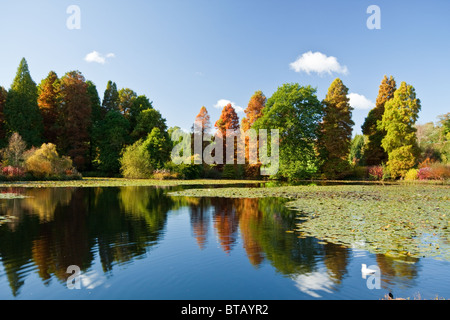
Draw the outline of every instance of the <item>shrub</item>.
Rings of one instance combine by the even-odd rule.
[[[23,177],[25,175],[25,171],[24,169],[20,167],[6,166],[1,169],[2,175],[6,177],[12,179],[10,178],[14,179]]]
[[[57,152],[55,144],[47,143],[49,144],[44,144],[38,149],[32,149],[27,154],[25,162],[25,169],[37,178],[44,178],[55,177],[60,178],[64,176],[77,176],[78,174],[72,164],[72,160],[68,157],[64,156],[60,157]]]
[[[379,165],[375,166],[372,166],[368,167],[368,169],[369,177],[374,180],[380,180],[384,179],[384,174],[385,170],[384,170],[383,166]]]
[[[431,170],[429,167],[423,167],[418,170],[417,176],[419,180],[425,180],[432,179],[432,175]]]
[[[150,178],[153,173],[153,167],[150,160],[150,155],[147,149],[144,145],[144,141],[141,139],[131,145],[126,147],[123,152],[122,156],[120,160],[121,170],[123,177],[128,178],[135,179]]]
[[[406,174],[404,178],[406,179],[404,180],[417,180],[418,176],[418,170],[413,168],[414,169],[410,169]]]
[[[170,170],[166,169],[158,169],[153,171],[153,178],[156,179],[162,180],[171,179],[177,179],[179,176],[179,174],[175,172],[171,172]]]
[[[431,163],[430,167],[432,174],[433,178],[436,179],[450,179],[450,165],[448,164],[438,163],[436,162],[432,164]]]

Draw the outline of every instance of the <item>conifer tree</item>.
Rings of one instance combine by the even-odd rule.
[[[102,106],[105,114],[109,111],[110,111],[114,110],[119,111],[119,107],[120,101],[119,94],[118,92],[116,83],[111,81],[108,81],[107,86],[104,93],[104,97],[102,102]]]
[[[323,119],[319,126],[319,130],[318,149],[322,163],[321,168],[322,173],[328,178],[340,178],[345,174],[349,167],[348,157],[352,138],[352,127],[354,123],[352,120],[352,108],[349,103],[348,93],[348,89],[338,77],[333,81],[323,102],[324,110],[324,114]]]
[[[387,133],[376,124],[382,120],[385,108],[385,103],[393,98],[396,87],[396,83],[393,77],[391,75],[389,78],[385,75],[379,88],[379,92],[376,101],[376,106],[371,110],[366,118],[364,123],[362,126],[362,133],[367,137],[367,142],[364,148],[364,154],[363,158],[366,165],[378,165],[386,162],[388,158],[387,154],[381,145],[381,141]]]
[[[262,116],[262,111],[266,104],[267,99],[261,91],[256,91],[250,100],[247,107],[244,111],[246,115],[241,122],[241,127],[244,132],[251,128],[255,121]]]
[[[28,146],[39,146],[41,142],[41,137],[43,129],[42,116],[41,116],[37,102],[37,96],[38,96],[36,84],[31,77],[26,60],[23,58],[20,63],[15,77],[7,96],[7,98],[3,112],[4,112],[6,132],[7,136],[9,136],[15,132],[19,133],[26,142]]]
[[[411,169],[416,163],[419,150],[417,140],[415,124],[418,118],[418,114],[421,108],[420,101],[416,96],[414,87],[403,82],[400,86],[394,93],[394,97],[385,104],[385,110],[380,125],[380,129],[386,130],[386,134],[382,140],[382,146],[388,155],[388,160],[387,165],[392,178],[403,177],[409,169]]]
[[[38,103],[39,109],[41,113],[43,121],[43,137],[45,142],[55,144],[59,133],[57,125],[57,120],[59,112],[60,102],[59,100],[60,96],[60,84],[59,79],[57,75],[54,71],[50,71],[47,77],[43,79],[38,87]]]
[[[60,93],[61,99],[61,110],[58,118],[60,131],[57,144],[64,154],[69,155],[72,159],[75,166],[79,169],[84,170],[88,164],[89,138],[89,132],[91,124],[91,99],[88,93],[88,86],[83,75],[78,71],[72,71],[65,74],[61,79]]]
[[[4,110],[6,102],[7,96],[7,91],[4,87],[0,86],[0,148],[1,148],[6,145],[6,138],[5,140],[6,134],[5,127]]]

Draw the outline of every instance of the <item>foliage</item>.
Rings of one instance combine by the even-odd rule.
[[[279,159],[280,165],[278,173],[279,177],[293,180],[305,178],[309,177],[317,171],[317,160],[314,148],[314,144],[317,138],[317,132],[318,124],[322,116],[322,107],[316,95],[316,90],[310,86],[301,86],[297,83],[285,84],[277,89],[277,90],[267,101],[265,108],[262,109],[262,115],[251,127],[258,131],[262,129],[267,129],[269,133],[271,129],[278,129],[280,134],[279,151]]]
[[[327,95],[323,102],[324,108],[324,113],[323,120],[319,126],[318,150],[321,160],[321,170],[326,178],[342,178],[349,169],[348,159],[351,142],[352,127],[354,123],[351,118],[353,108],[349,105],[348,89],[338,77],[330,86]]]
[[[385,110],[385,103],[394,97],[394,93],[396,89],[396,83],[393,77],[391,75],[389,78],[385,75],[380,85],[375,107],[371,110],[366,118],[364,123],[361,128],[363,133],[367,138],[367,142],[364,149],[364,153],[365,163],[368,165],[378,165],[387,161],[388,158],[386,153],[381,144],[382,140],[386,134],[385,130],[377,126],[379,121],[381,121]]]
[[[25,58],[22,58],[15,77],[7,96],[6,102],[3,110],[5,122],[6,132],[9,137],[13,132],[18,132],[26,142],[28,146],[38,146],[41,142],[41,136],[43,128],[42,119],[37,102],[38,93],[36,84],[32,79]]]
[[[246,131],[251,128],[256,121],[262,116],[262,111],[266,105],[267,99],[261,91],[256,91],[250,100],[247,107],[244,111],[246,115],[241,122],[242,131]]]
[[[407,180],[417,180],[418,178],[418,169],[413,168],[409,170],[408,171],[405,175],[404,179]]]
[[[59,114],[60,102],[60,81],[57,75],[54,71],[50,71],[47,77],[43,79],[38,87],[38,97],[37,102],[42,116],[43,122],[43,137],[46,142],[56,143],[59,132],[58,131],[58,126],[57,122]]]
[[[375,166],[369,166],[368,169],[369,177],[370,177],[374,180],[382,180],[384,176],[384,172],[383,167],[382,165],[377,165]]]
[[[135,141],[139,139],[144,138],[155,128],[157,128],[161,131],[167,131],[166,119],[164,119],[159,111],[151,107],[147,109],[142,110],[137,116],[136,121],[136,125],[133,130],[131,134],[132,137]]]
[[[59,130],[58,145],[59,150],[71,157],[76,167],[80,170],[85,169],[88,164],[89,148],[91,121],[91,96],[87,93],[88,86],[83,75],[78,71],[72,71],[65,74],[60,81],[60,93],[62,102],[58,119]]]
[[[120,157],[121,172],[123,177],[132,179],[133,178],[151,178],[153,171],[153,167],[150,160],[150,156],[149,152],[146,147],[142,144],[145,142],[141,139],[131,145],[126,147],[123,152],[121,159]]]
[[[67,175],[71,176],[76,174],[76,170],[73,168],[72,161],[69,157],[64,156],[60,157],[57,152],[55,144],[47,143],[49,144],[44,144],[38,149],[32,150],[25,161],[25,169],[32,174],[35,178],[49,178],[55,176],[57,177]]]
[[[120,164],[119,160],[122,149],[126,146],[129,141],[129,136],[128,132],[129,128],[129,123],[118,110],[108,112],[103,120],[97,129],[99,138],[98,143],[99,152],[97,160],[96,160],[99,170],[107,174],[114,174],[119,173],[120,168]]]
[[[349,162],[353,164],[354,165],[361,164],[363,163],[364,147],[365,143],[364,139],[364,135],[356,134],[354,138],[352,139],[350,148],[349,157]]]
[[[412,86],[402,82],[400,87],[394,92],[394,98],[386,102],[384,114],[380,123],[380,128],[385,130],[386,134],[382,141],[382,146],[388,154],[388,160],[387,164],[390,170],[392,178],[402,177],[410,169],[415,166],[418,154],[418,150],[415,124],[421,107],[420,100],[416,98],[415,90]]]
[[[26,143],[19,134],[15,132],[10,136],[8,146],[1,150],[3,161],[3,165],[6,166],[19,167],[23,166],[24,158],[25,153],[27,148]]]
[[[106,87],[102,103],[103,112],[106,113],[110,111],[119,111],[119,102],[120,104],[119,95],[116,83],[109,80]]]

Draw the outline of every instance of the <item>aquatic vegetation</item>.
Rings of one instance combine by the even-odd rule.
[[[257,188],[241,188],[193,189],[170,193],[174,196],[189,196],[243,198],[280,197],[291,199],[286,205],[290,208],[298,212],[296,230],[285,230],[296,233],[301,237],[311,236],[327,242],[363,249],[376,253],[381,253],[396,257],[402,256],[414,258],[430,256],[450,261],[450,187],[445,185],[415,184],[392,184],[390,185],[350,185],[328,186],[296,186]]]

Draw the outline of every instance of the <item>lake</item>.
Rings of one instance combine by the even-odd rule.
[[[192,300],[252,300],[359,299],[380,300],[390,291],[397,297],[430,299],[450,297],[450,261],[430,258],[400,259],[338,244],[328,243],[312,237],[299,237],[288,230],[295,229],[297,213],[285,207],[286,199],[278,198],[242,199],[210,197],[185,197],[169,196],[168,192],[188,187],[158,187],[129,186],[125,187],[53,188],[3,188],[2,193],[17,193],[25,197],[0,200],[0,216],[6,216],[0,227],[0,299],[49,299]],[[379,277],[368,276],[364,279],[361,273],[361,264],[379,267]],[[69,289],[75,282],[67,281],[72,274],[76,276],[78,288]],[[73,274],[67,272],[69,266],[77,266],[81,272]],[[375,281],[379,281],[379,287],[370,288]]]

